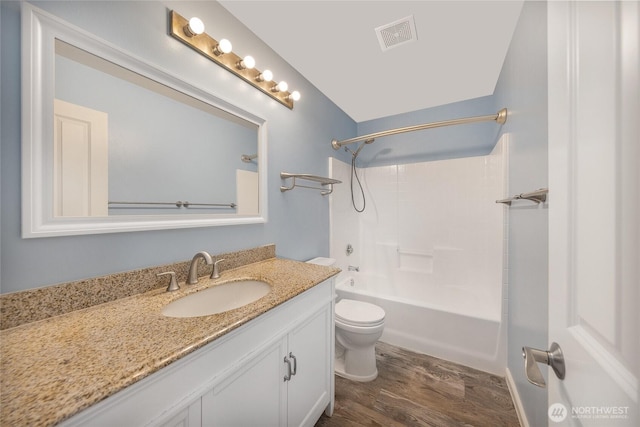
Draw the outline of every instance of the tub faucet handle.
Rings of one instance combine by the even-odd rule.
[[[348,271],[354,271],[359,272],[360,270],[358,266],[353,266],[349,265],[348,267]]]

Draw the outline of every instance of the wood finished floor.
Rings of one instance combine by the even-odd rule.
[[[520,426],[507,386],[503,378],[440,359],[416,353],[378,342],[376,349],[379,375],[377,379],[368,383],[358,383],[336,376],[335,394],[336,399],[333,417],[322,415],[315,427],[348,426],[429,426],[438,427],[461,426],[491,427],[506,426]]]

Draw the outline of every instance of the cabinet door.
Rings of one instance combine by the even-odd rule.
[[[286,339],[282,338],[257,352],[253,358],[245,362],[219,384],[202,396],[202,427],[215,426],[233,427],[260,426],[281,426],[286,425],[286,390],[283,385],[284,371],[284,365],[283,356],[286,350]]]
[[[331,363],[330,365],[332,319],[331,306],[329,305],[291,331],[288,337],[289,343],[288,353],[295,357],[296,363],[296,372],[288,383],[288,426],[313,426],[322,413],[330,402],[330,397]]]
[[[197,400],[186,408],[185,408],[178,413],[167,421],[161,424],[161,427],[201,427],[201,399],[197,399]]]

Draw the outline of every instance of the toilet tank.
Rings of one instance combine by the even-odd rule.
[[[326,266],[331,266],[335,265],[336,261],[336,260],[332,258],[321,257],[317,257],[306,261],[308,263]]]

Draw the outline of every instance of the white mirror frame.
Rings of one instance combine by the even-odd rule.
[[[146,62],[95,36],[23,1],[22,9],[22,237],[27,238],[186,228],[263,223],[267,222],[267,166],[266,151],[267,129],[266,121],[183,81],[179,78]],[[53,217],[53,162],[51,157],[53,141],[53,117],[55,49],[55,39],[59,39],[103,58],[255,124],[258,130],[259,214],[250,216],[213,214],[205,215],[150,215],[95,217]]]

